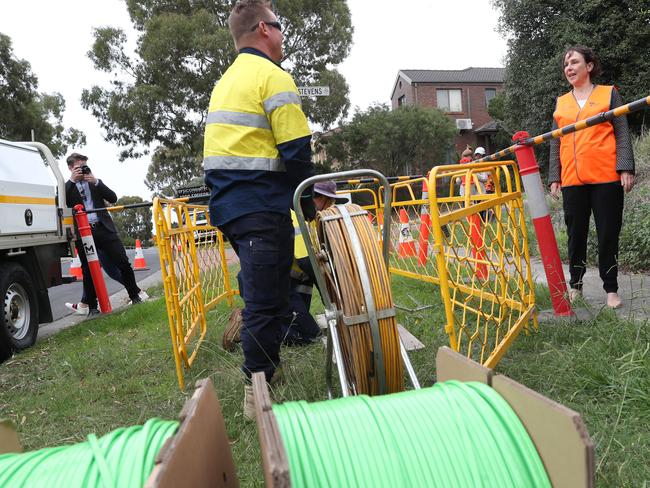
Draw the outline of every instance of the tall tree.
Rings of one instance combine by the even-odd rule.
[[[617,85],[624,100],[631,101],[648,95],[648,80],[650,76],[650,58],[647,54],[650,43],[650,9],[647,1],[627,0],[591,0],[580,2],[564,2],[556,0],[493,0],[493,4],[501,11],[499,29],[508,41],[508,49],[505,82],[507,96],[505,103],[506,125],[513,129],[524,129],[535,135],[550,130],[556,97],[566,92],[570,88],[563,75],[561,55],[567,46],[579,43],[594,48],[603,65],[603,75],[595,82]],[[643,122],[644,114],[638,113],[627,117],[633,129],[638,130]],[[548,164],[548,146],[544,145],[537,150],[542,162]]]
[[[363,111],[357,111],[350,122],[342,126],[337,130],[320,138],[319,145],[326,153],[329,164],[340,164],[345,168],[365,167],[375,169],[387,175],[420,174],[445,158],[446,150],[450,147],[457,132],[455,125],[438,109],[407,106],[392,110],[385,104],[377,104]]]
[[[89,55],[96,68],[111,74],[112,80],[109,88],[95,86],[83,91],[82,104],[96,116],[106,132],[106,139],[122,146],[121,159],[142,156],[154,145],[154,152],[147,179],[149,189],[170,192],[170,188],[186,181],[187,173],[195,175],[200,172],[205,120],[212,87],[236,56],[227,21],[232,5],[231,0],[127,0],[128,13],[138,36],[134,54],[130,56],[125,31],[110,27],[95,28],[95,40]],[[345,59],[351,47],[352,25],[346,0],[278,0],[273,3],[283,27],[285,59],[283,63],[294,77],[298,85],[331,84],[332,96],[306,101],[305,108],[309,119],[326,127],[346,115],[349,106],[347,83],[334,67]]]
[[[128,209],[114,213],[112,216],[120,236],[124,243],[132,246],[136,238],[144,241],[150,239],[152,236],[153,223],[152,218],[152,212],[150,207]],[[124,196],[118,199],[116,205],[126,205],[138,203],[142,203],[143,199],[138,196]]]
[[[85,135],[77,129],[64,127],[62,121],[65,104],[63,97],[59,93],[49,94],[38,92],[38,80],[27,61],[16,58],[13,51],[10,37],[0,33],[0,137],[10,140],[23,141],[31,140],[33,129],[35,140],[45,143],[56,157],[64,155],[69,145],[81,146],[85,144]]]
[[[507,126],[506,99],[506,91],[500,91],[495,97],[491,99],[488,105],[488,113],[493,120],[497,122],[497,132],[492,136],[492,143],[499,149],[507,147],[513,144],[512,137],[516,131]]]

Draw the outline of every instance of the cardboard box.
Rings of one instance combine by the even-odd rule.
[[[149,488],[187,487],[200,488],[216,487],[235,488],[239,486],[226,429],[219,402],[210,378],[198,381],[193,395],[184,405],[179,418],[180,424],[177,433],[166,441],[157,456],[153,470],[145,486]],[[0,421],[0,454],[14,452],[23,452],[15,427],[12,421]]]
[[[457,380],[466,381],[480,381],[492,387],[505,399],[518,416],[536,447],[551,482],[555,488],[593,488],[595,481],[595,449],[583,421],[578,413],[526,387],[504,375],[494,375],[493,370],[478,364],[446,347],[442,347],[438,351],[436,358],[437,381]]]
[[[174,488],[183,486],[201,488],[216,487],[235,488],[239,486],[221,407],[211,380],[207,378],[197,382],[194,394],[185,404],[180,414],[180,425],[176,435],[167,440],[158,454],[153,471],[146,484],[146,488]]]
[[[14,422],[10,420],[0,420],[0,454],[15,453],[19,453],[23,452],[16,429]]]

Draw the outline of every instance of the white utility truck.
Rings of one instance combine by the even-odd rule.
[[[60,257],[70,255],[70,244],[75,236],[71,209],[66,208],[65,191],[65,181],[51,152],[44,144],[33,142],[16,143],[0,140],[0,362],[13,351],[23,349],[35,343],[40,323],[52,322],[52,314],[48,293],[48,287],[62,284]]]

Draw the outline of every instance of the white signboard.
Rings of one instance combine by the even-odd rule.
[[[313,86],[311,87],[297,87],[301,97],[314,96],[330,96],[330,86]]]

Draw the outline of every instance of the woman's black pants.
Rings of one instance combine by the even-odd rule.
[[[620,182],[562,187],[564,213],[568,236],[568,251],[570,270],[570,287],[576,289],[582,289],[583,277],[586,270],[587,248],[590,215],[593,211],[598,241],[598,257],[600,276],[603,282],[603,288],[608,293],[618,291],[617,274],[618,248],[624,201],[624,192]]]

